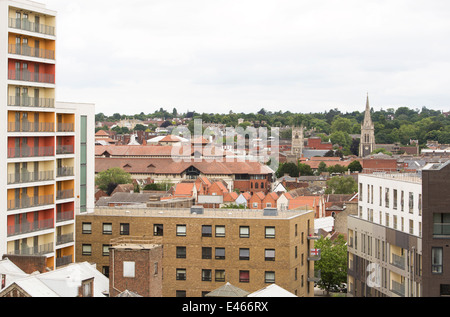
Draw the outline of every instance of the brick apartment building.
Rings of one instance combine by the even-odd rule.
[[[97,263],[97,268],[113,280],[117,292],[131,291],[143,296],[148,294],[149,290],[145,287],[137,287],[128,276],[128,285],[119,281],[121,274],[116,272],[110,265],[111,256],[117,253],[114,247],[116,239],[137,237],[151,241],[147,244],[161,244],[164,250],[161,268],[163,273],[162,286],[162,296],[167,297],[183,296],[200,297],[220,287],[228,282],[249,292],[255,291],[273,283],[299,296],[313,296],[314,262],[309,253],[317,236],[313,235],[314,211],[276,211],[276,209],[256,210],[216,209],[154,209],[98,208],[92,213],[77,216],[76,233],[77,239],[76,260]],[[151,260],[147,266],[154,268],[155,261]]]

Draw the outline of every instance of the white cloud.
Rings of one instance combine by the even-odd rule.
[[[57,96],[60,101],[96,102],[96,112],[149,113],[160,107],[195,110],[199,112],[257,111],[261,108],[297,112],[325,111],[338,106],[344,111],[363,110],[367,91],[375,108],[394,106],[425,106],[448,111],[448,77],[449,63],[450,3],[445,0],[422,1],[418,0],[327,0],[317,1],[295,0],[108,0],[40,0],[58,12],[57,39]]]

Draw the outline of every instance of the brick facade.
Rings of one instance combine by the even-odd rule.
[[[308,260],[308,250],[313,248],[313,241],[308,238],[314,224],[314,212],[281,212],[276,216],[263,216],[263,210],[254,211],[232,210],[223,209],[209,210],[205,209],[204,214],[191,215],[189,210],[140,210],[110,209],[77,216],[76,234],[77,240],[76,260],[94,262],[99,270],[112,273],[110,266],[110,255],[104,253],[105,247],[111,244],[111,240],[121,237],[120,232],[121,224],[129,224],[129,236],[142,237],[149,239],[158,238],[155,242],[162,241],[164,256],[162,260],[162,269],[164,273],[162,284],[162,297],[173,297],[182,292],[189,297],[199,297],[219,287],[228,282],[251,293],[273,283],[299,296],[313,296],[313,283],[308,281],[308,275],[313,276],[314,263]],[[155,236],[154,229],[156,225],[162,225],[162,236]],[[177,234],[177,225],[185,226],[185,235]],[[88,224],[84,227],[91,227],[90,233],[83,233],[83,223]],[[113,229],[103,234],[103,224]],[[216,279],[216,274],[224,270],[223,278]],[[274,281],[266,278],[274,272]],[[249,273],[248,281],[242,278],[247,272]],[[117,291],[124,291],[123,287],[117,287]],[[274,253],[274,258],[269,257]]]

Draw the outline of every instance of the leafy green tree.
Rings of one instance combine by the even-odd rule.
[[[330,292],[338,292],[345,289],[344,285],[347,280],[347,249],[346,242],[343,236],[339,235],[335,240],[331,241],[330,239],[322,237],[314,243],[315,248],[320,249],[320,260],[315,262],[315,270],[320,270],[320,281],[317,283],[318,287],[326,291],[328,296]]]
[[[282,177],[286,174],[287,174],[292,177],[298,177],[299,175],[299,170],[298,166],[294,163],[283,163],[285,164],[280,164],[280,165],[276,173],[276,175],[278,178]]]
[[[325,191],[326,194],[352,194],[356,192],[357,190],[357,184],[353,177],[339,176],[335,176],[328,180],[327,183],[327,188]]]
[[[95,179],[95,184],[101,189],[107,192],[108,196],[118,184],[128,184],[132,183],[132,179],[130,174],[126,172],[121,168],[115,167],[98,173]]]
[[[321,161],[318,166],[317,170],[316,171],[316,175],[319,175],[324,172],[327,172],[327,166],[325,162]]]
[[[348,169],[352,172],[360,172],[362,171],[362,167],[359,161],[357,160],[355,160],[348,165]]]
[[[309,165],[303,163],[299,163],[298,166],[299,174],[302,176],[310,176],[314,175],[314,173],[312,169]]]

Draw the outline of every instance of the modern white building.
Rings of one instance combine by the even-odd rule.
[[[0,45],[0,127],[2,131],[0,141],[0,169],[3,174],[0,179],[0,254],[44,255],[47,260],[47,267],[54,268],[74,261],[75,215],[80,212],[86,212],[93,208],[94,200],[94,130],[95,110],[93,104],[60,103],[55,101],[56,79],[56,12],[48,9],[44,4],[26,0],[0,0],[0,36],[3,40]]]
[[[348,227],[348,296],[359,297],[416,297],[421,296],[422,290],[422,181],[420,173],[411,174],[401,173],[375,173],[373,174],[360,174],[358,178],[359,194],[358,215],[349,216],[347,221]]]

